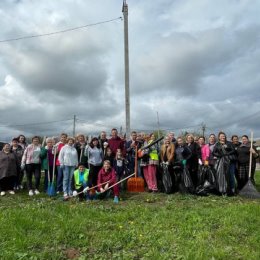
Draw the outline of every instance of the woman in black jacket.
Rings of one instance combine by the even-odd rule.
[[[222,194],[234,195],[235,193],[235,170],[236,154],[235,149],[232,143],[228,141],[227,140],[226,135],[223,131],[218,134],[218,141],[215,146],[213,151],[213,155],[216,159],[215,167],[218,187],[218,191]]]
[[[254,175],[256,167],[256,159],[259,156],[254,146],[251,151],[251,146],[247,135],[243,135],[241,139],[242,139],[242,142],[238,148],[237,146],[238,164],[238,173],[237,177],[238,189],[241,190],[248,180],[249,171],[250,157],[250,150],[252,153],[252,160],[251,175],[251,179],[254,184]]]
[[[190,157],[187,161],[187,164],[192,180],[195,187],[198,185],[198,164],[200,158],[201,160],[201,149],[198,143],[195,142],[192,134],[188,134],[186,137],[186,139],[187,145],[191,152],[191,156]]]

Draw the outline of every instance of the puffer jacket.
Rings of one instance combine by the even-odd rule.
[[[71,166],[77,166],[78,164],[78,156],[77,151],[74,147],[67,144],[61,148],[58,159],[59,159],[60,165]]]

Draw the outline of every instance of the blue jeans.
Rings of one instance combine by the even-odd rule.
[[[63,190],[63,169],[59,166],[57,166],[57,191],[62,192]]]
[[[75,169],[75,166],[64,166],[63,177],[63,190],[64,194],[71,195],[72,195],[72,190],[71,186],[73,174]]]

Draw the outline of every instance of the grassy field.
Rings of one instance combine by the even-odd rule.
[[[60,197],[53,199],[43,195],[31,198],[25,192],[13,196],[9,195],[0,198],[0,259],[8,260],[27,259],[81,259],[166,259],[246,259],[260,259],[260,201],[244,199],[240,197],[219,197],[213,196],[205,197],[185,196],[177,194],[170,195],[145,193],[133,194],[124,194],[122,199],[118,205],[114,205],[112,201],[77,202],[76,198],[64,203]],[[260,184],[260,173],[257,173],[257,183]]]

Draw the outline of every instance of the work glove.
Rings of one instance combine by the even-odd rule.
[[[187,164],[187,160],[182,160],[183,167],[184,166]]]
[[[87,193],[89,189],[88,185],[87,187],[83,189],[83,193]]]
[[[74,190],[73,193],[73,197],[76,197],[78,194],[76,190]]]
[[[104,188],[106,191],[108,189],[109,185],[109,183],[107,183]]]
[[[24,170],[25,168],[25,164],[22,163],[21,166],[21,170]]]

